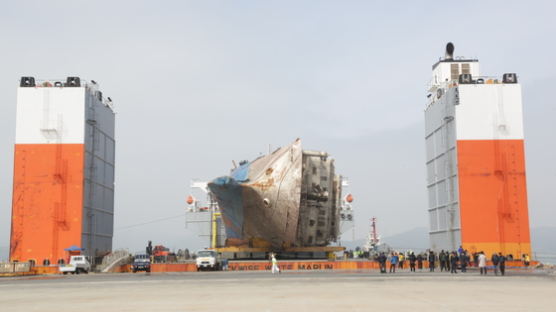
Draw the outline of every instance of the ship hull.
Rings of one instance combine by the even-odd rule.
[[[298,140],[292,144],[277,150],[271,154],[261,157],[234,170],[230,176],[220,177],[209,183],[208,187],[218,203],[226,229],[227,245],[235,245],[250,244],[255,241],[263,242],[270,245],[274,248],[282,248],[288,246],[295,246],[297,242],[297,230],[299,213],[302,172],[302,157],[301,142]]]

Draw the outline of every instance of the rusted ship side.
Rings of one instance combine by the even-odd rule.
[[[334,173],[334,163],[326,153],[302,151],[299,138],[290,145],[279,149],[268,155],[262,156],[250,162],[244,162],[229,175],[217,178],[207,185],[219,205],[225,225],[228,246],[237,245],[251,245],[255,243],[269,244],[274,250],[286,247],[325,246],[338,236],[339,180]]]

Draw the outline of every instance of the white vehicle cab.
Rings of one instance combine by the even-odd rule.
[[[220,260],[219,260],[217,252],[209,250],[201,250],[203,251],[198,251],[196,255],[197,255],[196,262],[197,270],[211,269],[212,270],[219,270],[220,268]]]
[[[59,267],[59,271],[63,273],[63,274],[72,273],[72,274],[87,273],[91,270],[91,266],[89,262],[86,257],[82,255],[77,255],[79,256],[71,256],[70,261],[68,264],[60,264]]]

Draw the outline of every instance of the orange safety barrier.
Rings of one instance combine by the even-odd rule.
[[[378,263],[373,261],[283,261],[279,261],[278,265],[282,271],[291,270],[349,270],[372,269],[379,269]],[[244,262],[233,262],[229,263],[228,270],[231,271],[246,271],[271,270],[272,264],[267,261],[246,261]]]
[[[302,271],[325,270],[379,270],[378,262],[374,261],[328,261],[324,260],[318,261],[290,261],[279,261],[278,264],[282,271]],[[270,271],[272,266],[269,261],[231,261],[228,266],[228,271]],[[197,271],[195,263],[157,263],[151,265],[151,272],[155,273],[174,272],[193,272]],[[35,266],[30,271],[20,275],[32,275],[61,274],[58,269],[58,266]],[[522,269],[526,268],[523,261],[506,261],[506,268],[511,269]],[[125,264],[114,268],[111,273],[131,273],[131,264]],[[535,267],[540,263],[537,261],[530,261],[529,269]],[[428,270],[429,266],[427,261],[423,261],[423,271]],[[409,261],[404,262],[404,270],[409,270]],[[492,267],[492,262],[488,261],[487,266]],[[435,265],[438,271],[439,264],[437,261]],[[387,270],[391,264],[387,262]],[[474,267],[468,265],[468,269]]]
[[[114,267],[111,272],[114,273],[127,273],[131,272],[131,265],[129,264],[124,264],[126,265],[122,265]]]
[[[28,272],[14,272],[4,273],[0,273],[0,277],[13,277],[28,276],[32,276],[36,275],[34,272],[30,271]]]
[[[304,271],[317,270],[379,270],[379,264],[375,261],[295,261],[279,261],[278,264],[282,271],[291,270],[300,270]],[[230,262],[228,270],[231,271],[246,271],[271,270],[272,265],[268,262],[264,261],[254,261],[252,262]],[[525,268],[523,262],[519,261],[506,261],[506,268]],[[428,261],[423,261],[423,269],[428,269],[429,267]],[[532,260],[530,267],[537,266],[538,262]],[[407,260],[404,264],[404,269],[409,269],[409,263]],[[435,267],[439,266],[439,262],[435,262]],[[391,264],[388,263],[386,265],[388,269]],[[492,266],[491,261],[486,265]],[[472,266],[468,266],[470,269]]]
[[[279,261],[278,264],[282,271],[286,271],[290,270],[297,271],[328,270],[379,270],[379,264],[375,261],[329,261],[324,260],[320,261]],[[228,266],[228,271],[260,271],[271,270],[272,264],[268,261],[231,261]],[[151,268],[151,272],[196,272],[196,265],[193,263],[174,263],[162,264],[152,264]],[[506,268],[525,268],[523,261],[506,261]],[[428,269],[428,261],[423,261],[423,270]],[[532,260],[529,267],[535,267],[539,263]],[[407,260],[404,265],[404,269],[409,270],[409,263]],[[129,265],[127,265],[127,269],[118,271],[119,272],[130,272]],[[492,266],[491,261],[486,264]],[[437,261],[436,265],[437,269],[439,265]],[[389,267],[389,263],[387,263],[387,268]],[[472,266],[467,267],[472,269]]]
[[[151,267],[151,272],[192,272],[196,271],[196,264],[194,263],[168,263],[164,264],[162,263],[158,263],[156,264],[152,264]]]
[[[61,273],[58,266],[36,266],[31,269],[31,271],[35,274],[39,275],[50,274],[61,274]]]

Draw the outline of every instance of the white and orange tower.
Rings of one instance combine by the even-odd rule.
[[[515,73],[505,74],[501,77],[486,77],[480,75],[478,59],[453,58],[454,45],[448,42],[445,57],[433,65],[433,73],[428,95],[428,103],[425,113],[427,181],[429,204],[430,235],[431,247],[435,250],[456,250],[461,246],[471,252],[483,251],[489,255],[495,252],[500,252],[518,257],[531,253],[526,184],[521,89]]]
[[[97,256],[112,250],[114,200],[115,141],[114,137],[115,117],[110,98],[104,99],[95,81],[84,83],[77,77],[69,77],[64,81],[37,81],[32,77],[22,77],[17,94],[16,137],[14,167],[10,261],[32,261],[38,264],[58,263],[67,260],[68,253],[65,249],[75,246],[83,249],[83,253],[88,256]]]

